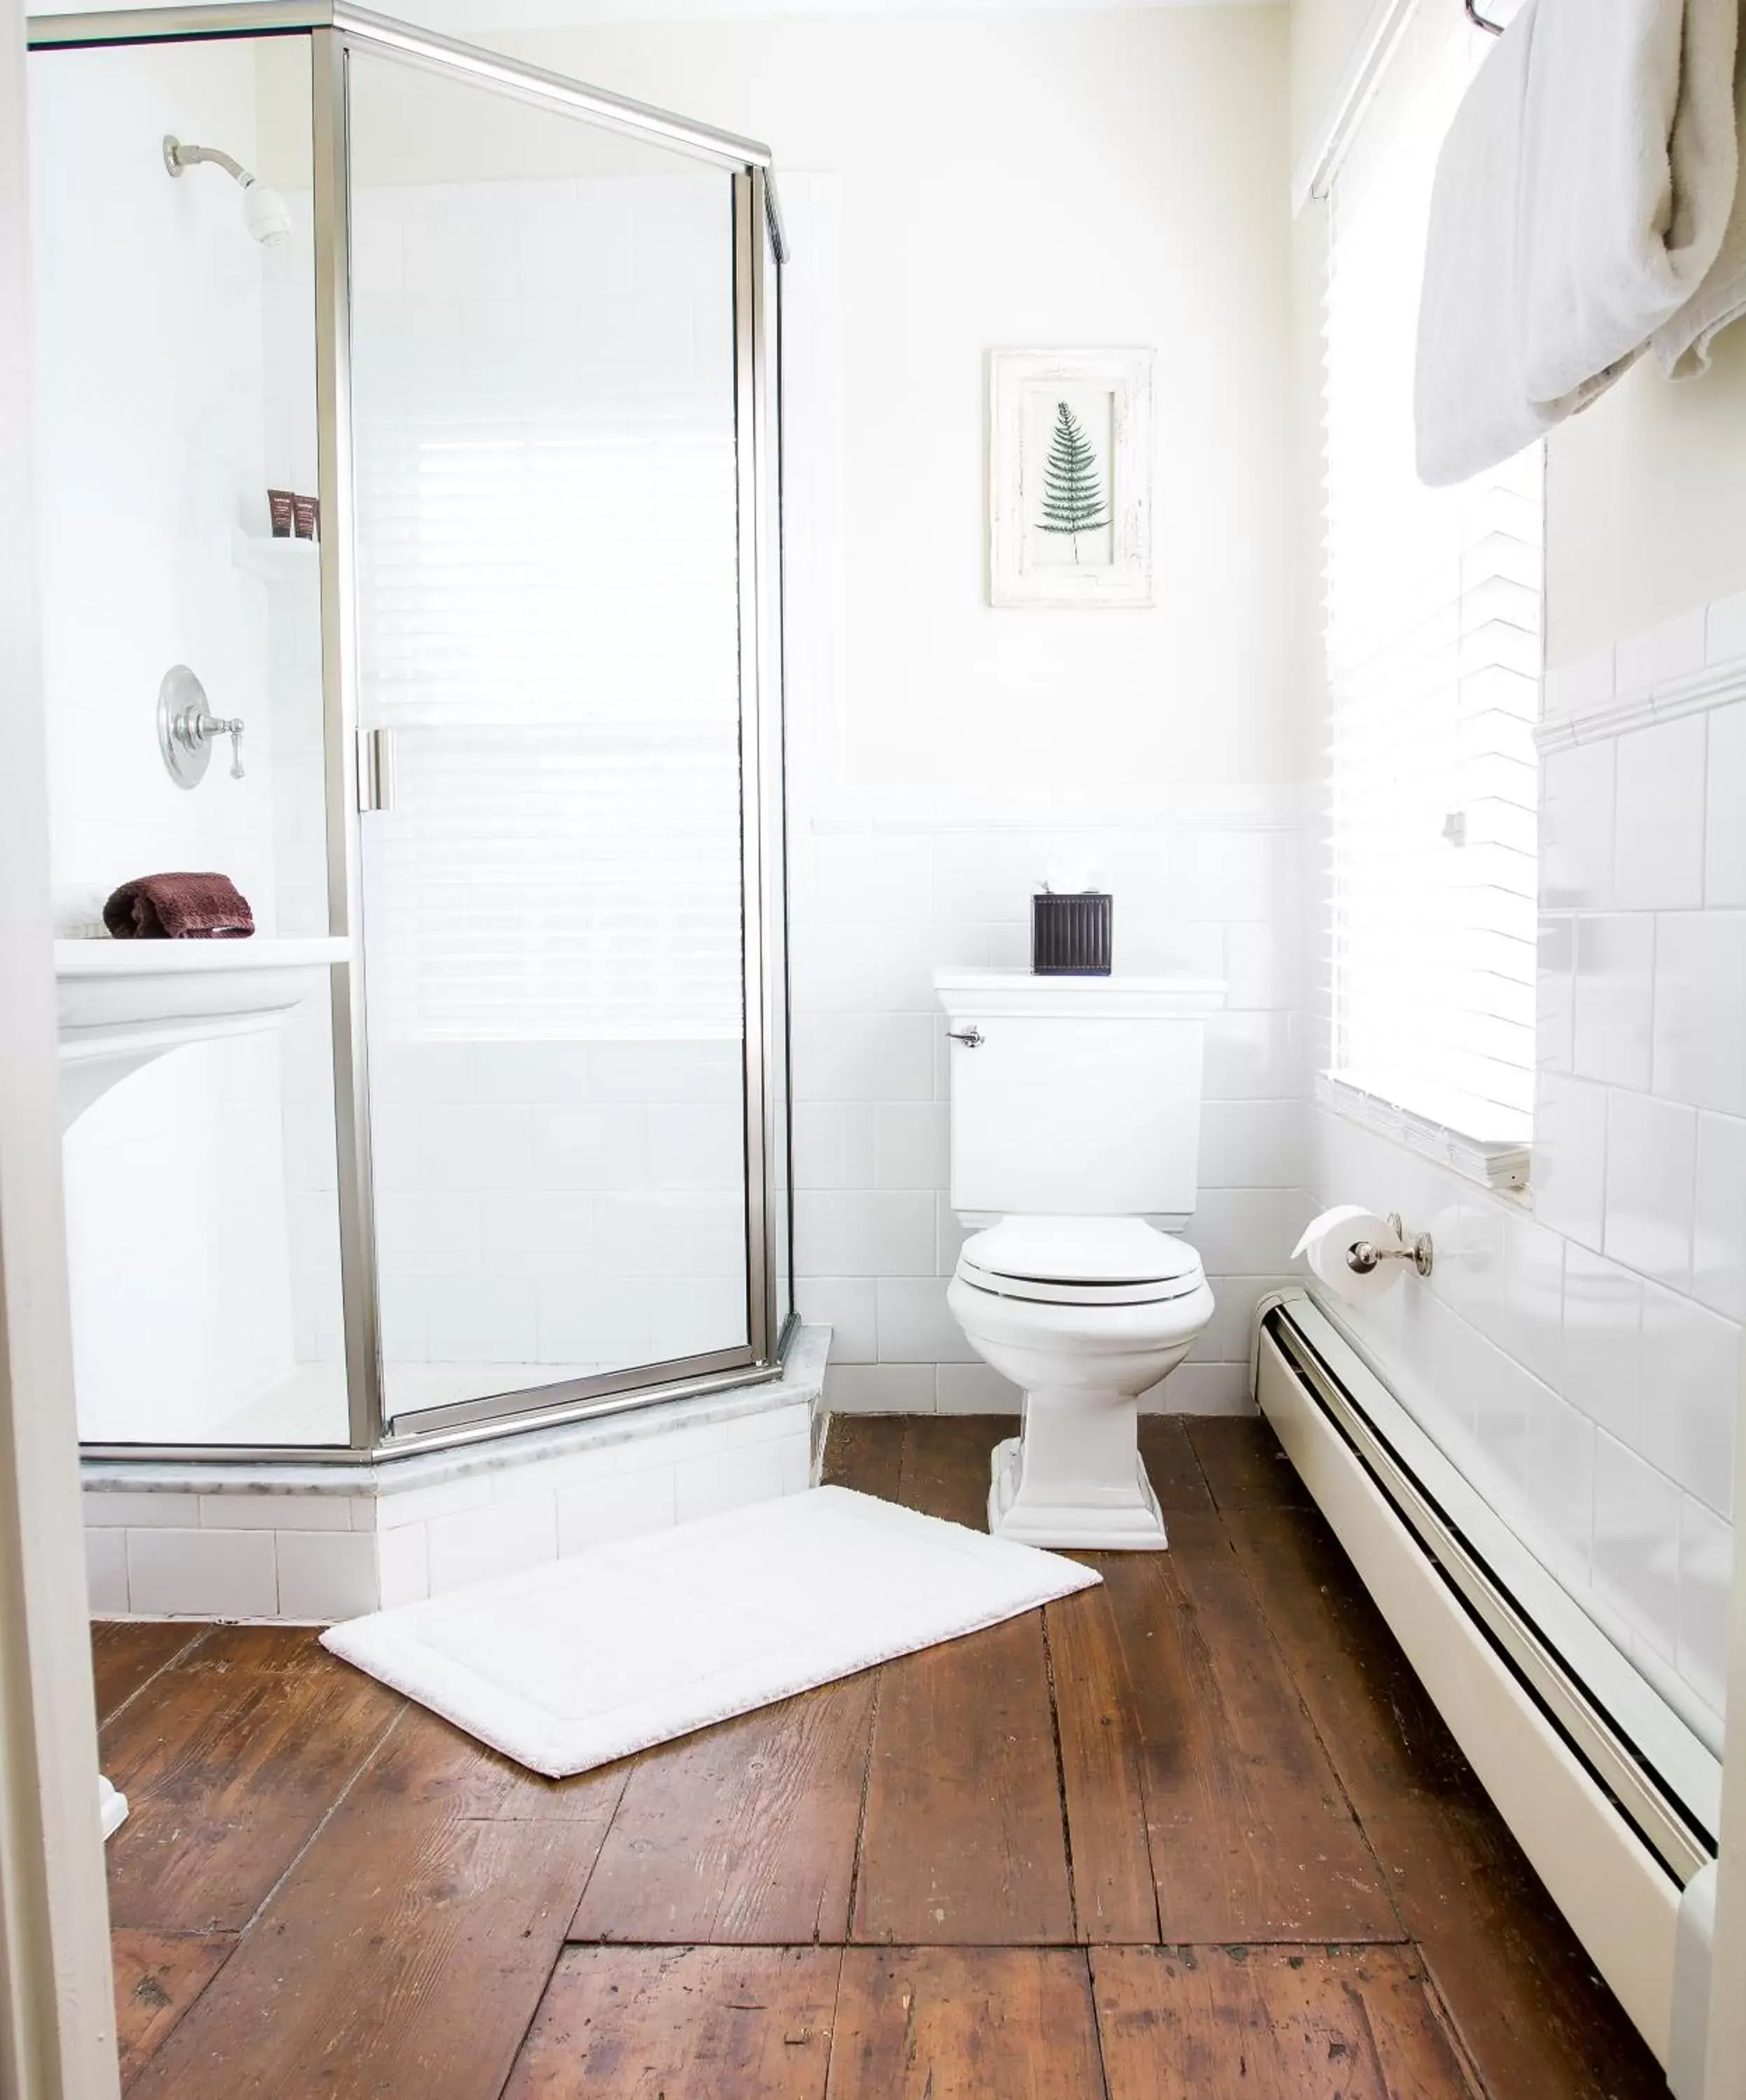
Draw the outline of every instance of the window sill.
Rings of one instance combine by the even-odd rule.
[[[1460,1127],[1459,1120],[1440,1120],[1409,1108],[1365,1085],[1352,1074],[1325,1072],[1316,1075],[1316,1098],[1340,1115],[1400,1144],[1476,1185],[1497,1192],[1521,1191],[1528,1186],[1531,1154],[1528,1131],[1479,1136]]]

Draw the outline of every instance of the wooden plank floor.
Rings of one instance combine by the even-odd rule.
[[[1172,1533],[1167,1555],[1089,1556],[1104,1583],[1034,1614],[563,1784],[538,1780],[324,1655],[306,1631],[109,1625],[94,1634],[105,1765],[134,1809],[109,1849],[124,2081],[149,2100],[1651,2100],[1664,2081],[1510,1838],[1263,1424],[1157,1418],[1143,1424],[1143,1449]],[[991,1418],[841,1422],[827,1454],[830,1478],[958,1521],[980,1523],[990,1448],[1012,1425]]]

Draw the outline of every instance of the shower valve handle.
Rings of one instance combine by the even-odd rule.
[[[195,737],[201,740],[215,740],[218,736],[228,735],[232,742],[232,761],[229,774],[234,780],[245,777],[240,755],[240,740],[245,726],[240,717],[223,718],[202,714],[192,726]]]
[[[173,732],[179,742],[190,749],[196,749],[202,744],[227,735],[232,742],[232,761],[229,773],[234,780],[245,777],[240,748],[245,726],[241,717],[220,718],[197,708],[188,708],[174,720]]]

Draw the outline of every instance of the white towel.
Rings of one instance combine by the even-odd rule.
[[[1509,457],[1605,391],[1701,288],[1722,250],[1735,200],[1739,163],[1733,96],[1740,0],[1530,0],[1479,68],[1444,141],[1434,186],[1420,319],[1416,402],[1420,478],[1435,486],[1461,481]]]
[[[1537,0],[1525,115],[1521,205],[1524,377],[1535,402],[1554,402],[1637,351],[1691,299],[1716,260],[1735,201],[1738,164],[1733,91],[1740,0]]]
[[[1714,336],[1746,313],[1746,0],[1743,0],[1743,19],[1735,56],[1735,128],[1742,156],[1741,172],[1736,180],[1734,205],[1717,257],[1696,292],[1676,314],[1656,333],[1653,341],[1656,355],[1668,377],[1679,379],[1695,376],[1709,368]]]
[[[1457,483],[1521,451],[1615,381],[1629,361],[1592,378],[1569,400],[1537,404],[1526,386],[1520,305],[1521,169],[1536,14],[1531,1],[1488,55],[1456,112],[1440,153],[1433,188],[1419,320],[1415,386],[1418,467],[1421,479],[1432,487]]]

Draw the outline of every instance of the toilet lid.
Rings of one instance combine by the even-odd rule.
[[[1052,1303],[1151,1303],[1188,1295],[1205,1282],[1201,1259],[1192,1247],[1134,1217],[1013,1217],[969,1238],[963,1250],[959,1267],[967,1282],[1003,1295]]]

